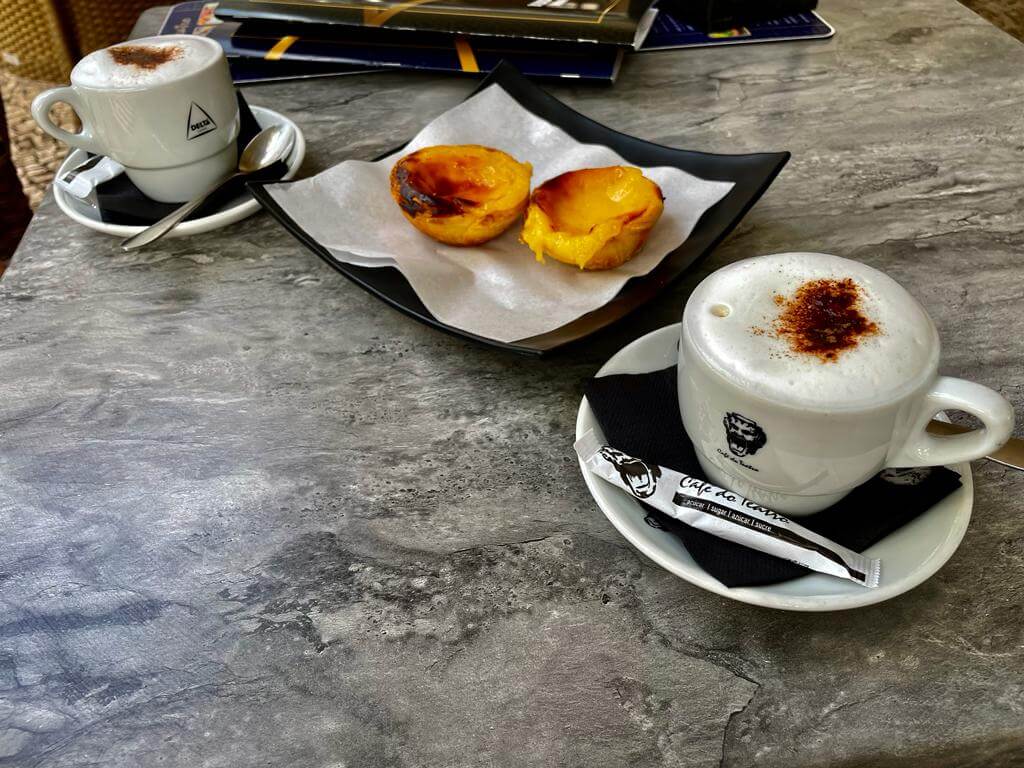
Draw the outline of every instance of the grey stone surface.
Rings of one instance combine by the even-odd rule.
[[[112,240],[67,222],[48,198],[0,285],[0,766],[262,766],[316,768],[395,766],[1024,766],[1024,487],[1020,475],[994,465],[976,464],[976,514],[961,549],[938,575],[901,598],[870,608],[832,615],[799,615],[753,608],[706,593],[658,569],[629,547],[594,508],[570,451],[581,380],[628,340],[675,320],[688,292],[708,271],[749,254],[805,249],[849,255],[891,272],[925,303],[941,327],[945,372],[986,382],[1022,406],[1024,103],[1024,48],[951,0],[831,0],[822,9],[840,30],[835,40],[633,56],[613,89],[561,86],[551,89],[579,110],[616,128],[671,145],[725,152],[790,149],[794,160],[733,236],[693,276],[609,332],[551,360],[521,359],[449,338],[391,311],[323,265],[265,215],[214,233],[122,255]],[[471,89],[470,81],[403,73],[249,87],[248,99],[289,112],[308,134],[308,173],[348,157],[368,157],[398,142]]]

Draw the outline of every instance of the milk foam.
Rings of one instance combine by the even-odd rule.
[[[715,272],[699,285],[688,302],[683,321],[703,358],[735,384],[763,397],[817,409],[840,409],[886,401],[917,388],[932,375],[938,359],[939,343],[933,323],[919,303],[891,277],[860,263],[824,254],[789,253],[744,260]],[[802,284],[812,280],[852,278],[860,290],[860,312],[879,326],[876,334],[862,337],[855,347],[841,352],[835,362],[827,362],[814,355],[792,351],[788,340],[771,331],[782,310],[774,297],[791,298]]]
[[[203,68],[220,55],[220,48],[215,42],[192,36],[175,35],[145,38],[130,41],[91,53],[78,62],[72,71],[71,79],[74,84],[86,87],[106,89],[141,89],[172,82]],[[152,68],[147,68],[132,64],[119,64],[111,54],[111,48],[122,48],[127,46],[140,47],[155,50],[175,49],[176,56]]]

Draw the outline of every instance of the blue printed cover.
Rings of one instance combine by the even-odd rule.
[[[754,23],[747,26],[724,30],[708,34],[690,25],[680,21],[667,11],[661,10],[639,51],[646,51],[666,49],[791,40],[829,38],[836,31],[815,12],[789,15],[779,19]]]
[[[224,48],[236,82],[302,77],[386,68],[399,68],[470,73],[488,73],[502,60],[508,61],[528,77],[587,79],[612,82],[617,75],[623,51],[614,45],[555,43],[536,40],[384,30],[369,31],[363,28],[259,21],[222,21],[215,16],[217,3],[198,0],[171,7],[159,34],[194,34],[208,36]]]

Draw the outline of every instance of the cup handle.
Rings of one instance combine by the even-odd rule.
[[[31,111],[34,118],[43,130],[55,138],[73,147],[77,147],[96,154],[103,154],[103,150],[98,144],[91,127],[88,112],[83,101],[73,87],[65,86],[43,91],[32,102]],[[50,118],[49,111],[53,104],[63,102],[72,106],[82,122],[83,128],[80,133],[71,133],[54,124]]]
[[[886,467],[938,466],[981,458],[993,452],[1006,443],[1011,436],[1014,424],[1014,410],[1008,401],[995,391],[979,384],[960,379],[939,376],[924,399],[904,444],[891,448],[886,460]],[[962,410],[978,418],[983,424],[983,428],[962,435],[938,437],[926,432],[926,426],[937,413],[946,409]]]

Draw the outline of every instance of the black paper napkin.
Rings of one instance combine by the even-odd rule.
[[[130,225],[148,225],[156,222],[179,207],[181,203],[162,203],[148,198],[133,184],[125,173],[95,187],[101,220],[106,223]],[[246,181],[280,179],[288,168],[286,161],[280,161],[261,172],[234,180],[207,200],[203,205],[187,217],[186,221],[210,215],[244,191]],[[241,92],[237,92],[240,115],[240,128],[237,140],[239,155],[251,139],[260,131],[260,127]]]
[[[676,366],[652,373],[609,376],[587,380],[583,389],[608,443],[614,448],[651,462],[706,480],[680,418],[676,387]],[[962,485],[958,474],[944,467],[881,472],[828,509],[797,520],[801,525],[859,553],[926,511]],[[728,587],[765,585],[788,580],[810,573],[800,565],[729,542],[688,526],[649,507],[648,522],[677,535],[697,564]]]

